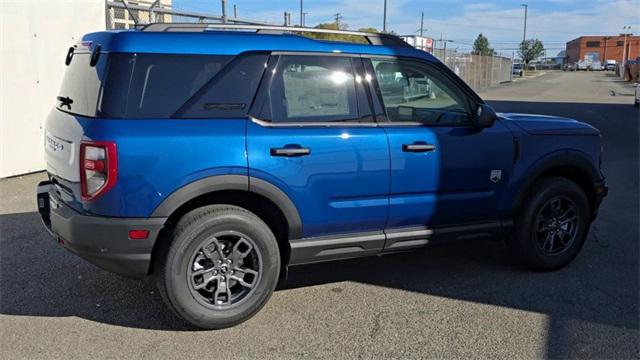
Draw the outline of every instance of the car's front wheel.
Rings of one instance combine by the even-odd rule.
[[[555,270],[564,267],[575,258],[583,245],[590,225],[590,206],[585,194],[577,184],[565,178],[559,177],[547,177],[537,182],[524,202],[516,221],[513,236],[509,239],[508,244],[510,251],[517,261],[531,269],[543,271]]]
[[[277,242],[269,227],[257,216],[241,208],[228,205],[214,205],[193,210],[182,217],[174,229],[172,242],[161,257],[156,277],[158,288],[168,306],[180,317],[196,327],[208,329],[219,329],[239,324],[257,313],[266,303],[276,286],[280,269],[280,257]]]

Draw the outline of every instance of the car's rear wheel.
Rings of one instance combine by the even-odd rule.
[[[269,227],[255,215],[241,208],[227,205],[215,205],[197,209],[183,216],[174,230],[172,242],[160,260],[159,269],[156,275],[158,288],[168,306],[180,317],[196,327],[208,329],[217,329],[232,326],[247,320],[261,309],[270,297],[277,283],[280,266],[280,259],[277,242]]]
[[[577,255],[582,247],[586,238],[590,224],[590,206],[585,194],[579,186],[566,178],[558,177],[548,177],[539,181],[534,185],[517,218],[513,235],[507,243],[511,253],[519,263],[531,269],[543,271],[555,270],[563,267],[570,263]]]

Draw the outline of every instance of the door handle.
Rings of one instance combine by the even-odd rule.
[[[310,155],[311,151],[310,148],[294,147],[286,147],[282,148],[271,148],[270,152],[271,156],[297,157],[302,156]]]
[[[427,152],[434,151],[436,147],[432,144],[420,143],[416,143],[412,144],[403,144],[401,149],[405,152]]]

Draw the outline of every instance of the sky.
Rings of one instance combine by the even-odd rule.
[[[387,29],[402,35],[416,34],[420,26],[420,13],[424,11],[426,36],[438,39],[443,38],[449,40],[447,47],[465,51],[470,49],[475,38],[481,33],[488,37],[492,47],[504,55],[512,54],[523,37],[524,13],[523,2],[528,3],[527,38],[537,38],[543,41],[548,51],[547,56],[553,56],[563,49],[567,41],[585,35],[615,35],[623,32],[623,26],[630,25],[633,33],[640,34],[640,0],[546,0],[536,1],[528,0],[509,1],[415,0],[387,0]],[[336,21],[334,14],[341,13],[341,22],[347,24],[351,30],[369,26],[382,30],[384,0],[303,0],[307,26]],[[232,16],[233,4],[237,5],[239,18],[282,24],[284,11],[292,12],[292,24],[299,24],[300,0],[228,0],[228,14]],[[221,15],[221,0],[173,0],[173,8],[178,9]]]

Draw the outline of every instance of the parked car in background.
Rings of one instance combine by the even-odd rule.
[[[575,71],[576,69],[576,64],[574,63],[566,63],[563,69],[565,71]]]
[[[592,61],[591,63],[590,70],[595,71],[600,71],[604,70],[604,67],[600,61]]]
[[[617,67],[617,61],[615,60],[606,60],[605,63],[605,70],[610,71],[615,71]]]
[[[524,74],[523,64],[519,63],[514,63],[513,66],[512,70],[512,74],[517,76],[522,77]]]
[[[589,60],[581,60],[576,63],[576,71],[590,71],[591,69],[591,61]]]
[[[485,237],[505,240],[509,260],[535,271],[553,271],[568,265],[580,252],[607,188],[601,168],[601,139],[599,130],[585,123],[561,117],[496,112],[440,60],[392,35],[334,31],[362,37],[368,44],[324,41],[291,34],[294,29],[268,25],[150,24],[131,31],[104,31],[87,34],[67,52],[65,77],[55,106],[47,117],[44,133],[48,180],[39,184],[36,198],[42,222],[56,243],[99,267],[132,278],[154,276],[161,297],[173,312],[196,327],[214,329],[237,325],[254,315],[265,305],[289,266],[413,250],[434,242]],[[396,276],[414,277],[398,267]]]

